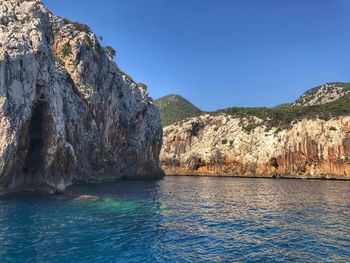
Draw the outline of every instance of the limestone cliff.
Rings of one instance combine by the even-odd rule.
[[[270,109],[266,108],[251,109],[247,108],[233,108],[189,119],[164,128],[164,136],[161,154],[161,164],[166,174],[173,175],[181,174],[186,175],[252,176],[263,177],[270,177],[277,174],[286,177],[309,178],[327,178],[350,179],[350,121],[349,112],[350,98],[344,93],[331,102],[327,100],[317,106],[298,107],[296,105]],[[338,94],[339,89],[329,91]],[[324,98],[332,96],[322,93]]]
[[[0,190],[33,189],[42,189],[63,190],[69,185],[75,182],[98,182],[124,178],[135,178],[156,177],[162,174],[159,168],[158,159],[162,141],[162,131],[158,109],[149,97],[144,86],[140,87],[125,74],[120,71],[113,60],[113,50],[101,46],[95,35],[91,33],[87,26],[61,19],[48,11],[39,0],[0,0],[0,153]]]

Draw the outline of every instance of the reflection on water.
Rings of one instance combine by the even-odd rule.
[[[169,177],[161,181],[123,181],[108,185],[78,186],[70,189],[65,196],[27,196],[5,197],[0,200],[0,262],[63,262],[167,262],[172,261],[187,262],[267,261],[350,261],[350,207],[349,202],[350,182],[219,178]]]

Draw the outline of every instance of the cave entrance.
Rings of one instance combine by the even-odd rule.
[[[42,159],[43,161],[43,155],[42,151],[44,144],[43,136],[44,130],[43,128],[44,116],[46,109],[46,103],[40,100],[35,106],[33,110],[32,116],[30,121],[28,133],[29,139],[29,145],[27,155],[24,162],[23,171],[28,174],[34,174],[41,170],[43,166]]]

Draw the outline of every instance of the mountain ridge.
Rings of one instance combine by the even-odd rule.
[[[186,101],[186,102],[195,107],[190,101],[177,94],[169,94],[154,101],[159,106],[161,115],[166,114],[168,119],[174,120],[172,121],[166,121],[164,127],[168,126],[177,122],[183,121],[190,117],[194,117],[203,114],[218,115],[216,114],[225,113],[236,117],[251,116],[260,117],[264,119],[283,119],[284,116],[286,120],[299,119],[305,116],[305,117],[312,118],[318,116],[322,118],[327,118],[340,115],[350,111],[347,106],[350,101],[350,83],[344,82],[331,82],[312,88],[306,91],[297,99],[292,103],[285,103],[272,107],[229,107],[212,111],[199,111],[194,114],[183,115],[183,119],[179,114],[176,119],[172,114],[177,114],[169,109],[164,109],[164,105],[159,105],[159,102],[167,98],[176,97]],[[172,105],[172,108],[177,108],[182,109],[180,105]],[[176,103],[176,99],[172,102]]]
[[[326,119],[348,113],[350,114],[350,83],[344,82],[330,82],[305,91],[294,103],[286,103],[273,107],[231,107],[208,112],[200,110],[189,101],[180,95],[172,94],[160,98],[154,101],[159,107],[163,125],[165,127],[175,123],[184,121],[189,118],[199,116],[203,114],[217,115],[223,113],[229,114],[234,117],[258,117],[268,122],[273,126],[280,126],[284,127],[294,120],[299,120],[303,118],[313,118],[318,117]],[[193,107],[198,110],[190,114],[191,111],[185,110],[189,107]],[[170,102],[171,106],[164,105],[164,101],[169,103],[169,98],[175,98]],[[184,102],[187,107],[182,107]],[[178,114],[179,110],[182,114]]]

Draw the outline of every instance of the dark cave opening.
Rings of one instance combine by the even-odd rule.
[[[45,102],[39,102],[34,108],[30,122],[28,134],[29,138],[29,145],[27,155],[24,162],[23,171],[26,173],[34,174],[42,168],[42,150],[44,145],[43,138],[43,125],[45,109]]]

